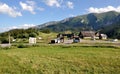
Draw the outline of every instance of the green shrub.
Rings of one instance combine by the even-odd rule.
[[[9,40],[6,38],[2,37],[1,39],[0,37],[0,43],[9,43]]]
[[[32,47],[39,47],[41,45],[33,44]]]
[[[37,35],[37,34],[33,32],[34,33],[31,33],[30,32],[29,37],[36,37]]]
[[[16,47],[21,48],[28,48],[28,45],[20,44]]]

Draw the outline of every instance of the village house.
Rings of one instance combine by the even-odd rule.
[[[107,35],[105,34],[100,34],[99,37],[99,39],[103,39],[103,40],[107,39]]]
[[[94,38],[95,36],[95,32],[93,31],[81,31],[78,36],[81,38]]]
[[[36,38],[33,37],[29,37],[29,44],[36,44]]]
[[[85,38],[94,39],[107,39],[107,35],[105,34],[100,34],[99,32],[91,31],[81,31],[78,36],[81,38]]]

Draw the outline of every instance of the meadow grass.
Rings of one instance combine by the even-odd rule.
[[[0,50],[0,74],[119,74],[120,72],[120,49],[118,48],[110,47],[102,46],[104,47],[91,46],[67,45],[42,45],[38,47],[22,48],[16,48],[5,50]]]

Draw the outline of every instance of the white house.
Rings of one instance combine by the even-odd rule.
[[[32,37],[29,37],[29,43],[32,44],[36,44],[36,38]]]
[[[107,35],[105,34],[100,34],[100,39],[107,39]]]

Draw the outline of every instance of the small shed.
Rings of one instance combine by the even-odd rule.
[[[113,39],[112,42],[117,42],[119,40],[117,39]]]
[[[43,37],[38,37],[39,40],[43,39],[41,38]]]
[[[29,43],[32,44],[36,44],[36,38],[32,37],[29,37]]]

